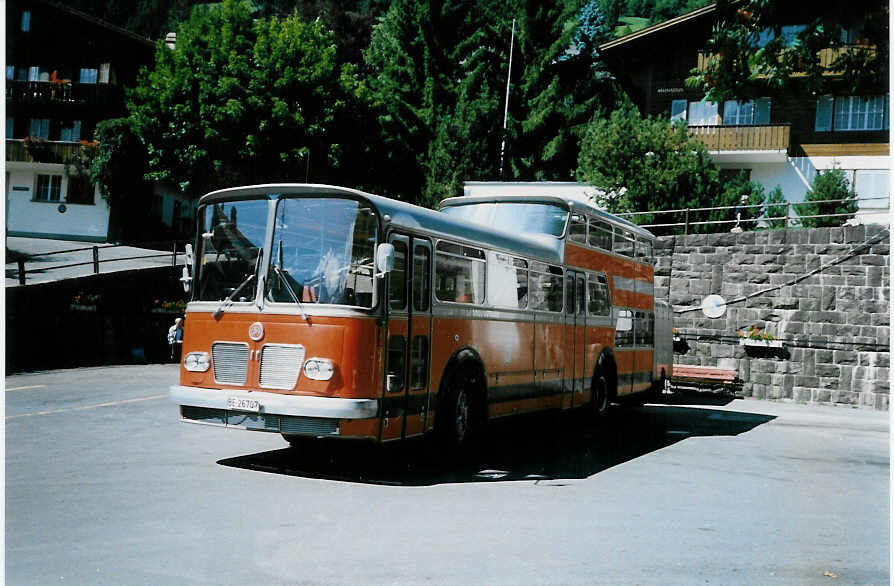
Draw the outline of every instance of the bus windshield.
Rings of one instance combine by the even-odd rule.
[[[278,204],[265,294],[268,301],[350,305],[369,308],[373,306],[374,273],[374,258],[376,246],[377,222],[374,210],[358,201],[347,199],[302,197],[281,199]]]
[[[234,302],[253,301],[255,296],[258,259],[264,244],[268,203],[265,199],[210,204],[203,211],[204,234],[201,239],[199,255],[200,263],[196,299],[202,301],[222,301],[231,296]]]
[[[510,202],[485,202],[454,205],[443,208],[441,211],[451,216],[502,230],[518,233],[529,233],[544,234],[559,237],[563,235],[568,214],[568,210],[557,204],[542,203]]]

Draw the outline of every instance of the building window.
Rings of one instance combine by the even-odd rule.
[[[28,81],[32,81],[35,82],[40,80],[40,68],[37,66],[30,66],[28,70]]]
[[[60,136],[60,141],[65,142],[80,142],[81,123],[80,119],[67,123],[62,124]]]
[[[14,117],[6,117],[6,139],[14,139]]]
[[[715,126],[719,124],[718,107],[718,103],[699,101],[673,100],[671,106],[671,123],[675,122],[679,120],[686,120],[689,126]]]
[[[15,69],[16,69],[14,65],[7,65],[6,68],[6,80],[9,81],[14,80],[15,76]]]
[[[35,201],[60,202],[62,177],[61,175],[45,175],[41,174],[37,176],[37,182],[35,192]]]
[[[27,10],[22,12],[21,25],[21,32],[30,32],[31,13]]]
[[[97,84],[97,69],[93,68],[81,68],[80,71],[79,83],[86,84]]]
[[[48,140],[49,136],[49,127],[50,119],[31,119],[30,130],[30,136],[43,139]]]
[[[770,123],[770,108],[771,102],[770,98],[760,98],[756,100],[744,102],[734,101],[727,101],[724,103],[723,126],[755,125],[764,125]]]
[[[102,84],[108,84],[110,81],[110,77],[111,63],[102,63],[100,66],[98,76],[98,82]]]
[[[889,96],[837,96],[819,96],[817,100],[815,123],[815,131],[862,131],[883,130],[889,128],[889,117],[888,112]]]

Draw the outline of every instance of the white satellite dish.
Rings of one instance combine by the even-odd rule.
[[[726,300],[720,295],[713,294],[705,297],[702,301],[701,308],[704,315],[709,318],[717,318],[723,316],[726,310]]]

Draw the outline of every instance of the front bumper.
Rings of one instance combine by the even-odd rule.
[[[325,397],[287,395],[258,391],[234,390],[180,386],[170,386],[169,399],[180,406],[181,419],[188,422],[294,435],[323,436],[345,435],[343,425],[347,421],[370,420],[377,418],[379,409],[379,401],[374,399],[352,399]],[[258,413],[232,410],[228,406],[228,402],[231,398],[257,400],[260,405]]]

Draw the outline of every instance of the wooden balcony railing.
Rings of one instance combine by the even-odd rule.
[[[22,139],[6,139],[6,161],[11,162],[65,163],[81,152],[87,145],[77,142],[40,141],[40,147],[33,149],[27,149]]]
[[[747,150],[760,151],[787,151],[790,145],[791,124],[784,124],[759,125],[751,126],[693,126],[689,127],[690,134],[705,144],[708,151],[743,151]]]

